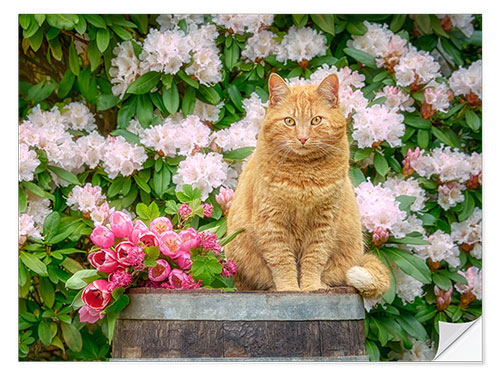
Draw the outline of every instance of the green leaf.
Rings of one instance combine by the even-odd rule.
[[[137,117],[140,123],[143,127],[147,127],[151,124],[153,117],[153,113],[154,109],[151,101],[149,95],[139,95],[138,98],[136,112]]]
[[[79,20],[79,16],[72,14],[46,14],[46,20],[49,25],[56,28],[69,30],[73,28],[77,24]]]
[[[353,58],[357,61],[370,68],[376,69],[377,67],[375,59],[370,55],[360,50],[352,48],[344,48],[343,50],[345,54]]]
[[[96,280],[98,278],[97,269],[84,269],[76,272],[65,282],[65,287],[69,289],[79,290],[87,286],[89,282],[85,280],[92,280],[95,276]]]
[[[463,207],[458,216],[458,220],[461,222],[466,220],[473,212],[475,207],[475,202],[473,196],[468,192],[470,191],[466,191],[465,194],[465,199],[462,207]]]
[[[392,32],[397,33],[401,28],[406,20],[407,15],[405,14],[395,14],[392,19],[389,27]]]
[[[130,17],[133,22],[137,25],[141,34],[147,34],[148,32],[148,15],[144,14],[131,14]]]
[[[132,176],[139,187],[141,189],[147,193],[151,193],[151,190],[148,184],[144,181],[137,175]]]
[[[232,43],[232,45],[224,50],[224,62],[227,68],[228,68],[230,72],[234,67],[238,61],[239,57],[240,50],[237,44],[238,43]]]
[[[418,14],[416,15],[415,16],[415,22],[420,30],[425,34],[429,34],[432,32],[431,25],[431,20],[429,15],[427,14]]]
[[[148,93],[160,82],[161,76],[160,72],[151,71],[143,75],[130,84],[126,92],[139,95]]]
[[[169,186],[171,179],[171,174],[169,170],[166,166],[163,166],[157,173],[156,170],[153,174],[152,185],[153,191],[157,194],[159,198],[162,198]]]
[[[235,231],[231,234],[228,236],[227,236],[219,241],[221,246],[224,246],[231,242],[237,235],[245,230],[245,228],[239,228],[239,229]]]
[[[46,217],[44,222],[43,225],[43,234],[46,240],[50,243],[51,243],[52,238],[57,234],[60,226],[60,215],[57,211],[53,211]]]
[[[229,86],[228,90],[229,96],[231,100],[238,109],[239,110],[243,112],[242,97],[240,92],[237,86],[233,84]]]
[[[54,304],[55,300],[55,293],[54,288],[50,280],[46,277],[40,277],[39,280],[39,286],[40,294],[42,298],[43,302],[47,307],[52,308]]]
[[[351,180],[352,180],[355,187],[356,187],[363,182],[366,182],[366,179],[362,171],[358,168],[351,168],[350,173]]]
[[[354,161],[357,162],[358,162],[365,159],[371,155],[372,151],[372,149],[370,148],[366,148],[362,149],[357,149],[354,155]]]
[[[387,161],[384,156],[378,153],[375,153],[374,158],[374,166],[376,170],[381,176],[385,176],[387,174],[389,167]]]
[[[368,31],[367,27],[365,26],[363,22],[348,22],[346,28],[348,32],[354,35],[362,36],[363,35]]]
[[[438,35],[443,37],[448,38],[450,37],[443,29],[441,25],[440,19],[435,15],[430,15],[431,26],[434,33]]]
[[[427,333],[423,325],[413,316],[406,313],[402,313],[400,317],[396,317],[396,320],[405,331],[412,336],[417,339],[421,341],[425,341],[427,337]]]
[[[252,154],[255,149],[255,147],[245,147],[241,148],[226,152],[223,153],[223,157],[225,160],[232,161],[241,161],[245,159]]]
[[[413,237],[409,235],[408,235],[403,238],[398,239],[391,237],[390,237],[388,242],[392,243],[403,244],[422,245],[428,245],[429,243],[428,241],[421,239],[423,238]]]
[[[25,286],[28,280],[28,273],[25,267],[20,259],[18,261],[18,268],[19,282],[19,286]]]
[[[106,28],[106,23],[103,17],[99,15],[95,14],[88,14],[84,16],[88,22],[94,26],[98,28]]]
[[[110,34],[109,30],[101,28],[97,31],[96,39],[97,45],[97,46],[100,52],[103,53],[107,48],[109,44],[111,35]]]
[[[417,142],[418,146],[422,149],[426,149],[428,147],[430,138],[430,133],[428,130],[420,129],[419,129],[417,133]]]
[[[425,284],[431,283],[431,274],[425,262],[421,259],[402,250],[391,248],[386,247],[381,249],[386,256],[400,267],[402,271]]]
[[[469,109],[465,111],[465,119],[468,126],[475,132],[476,132],[480,129],[481,125],[481,120],[479,116],[473,111]]]
[[[38,335],[40,339],[40,340],[45,346],[49,346],[51,344],[52,336],[52,332],[51,328],[50,323],[45,320],[43,320],[39,323],[38,328]]]
[[[439,273],[434,273],[432,276],[432,281],[441,289],[445,291],[447,291],[450,287],[452,284],[450,280],[446,277],[443,275]]]
[[[432,128],[432,123],[428,120],[424,119],[417,115],[405,115],[404,122],[405,124],[418,129],[428,129]]]
[[[199,90],[198,90],[200,94],[209,104],[216,105],[221,101],[221,99],[219,94],[215,88],[206,86],[204,85],[200,85]]]
[[[441,38],[441,44],[445,52],[452,57],[456,65],[460,67],[464,65],[464,62],[461,55],[460,51],[447,39]]]
[[[71,91],[73,87],[74,83],[76,79],[75,75],[72,73],[70,69],[67,69],[65,73],[61,81],[60,81],[57,95],[59,99],[65,98]]]
[[[71,70],[72,73],[76,76],[78,76],[80,72],[80,64],[78,59],[78,55],[73,41],[72,41],[69,46],[69,55],[68,53],[69,61],[69,66]]]
[[[193,257],[193,263],[191,269],[191,273],[193,277],[196,281],[202,280],[203,286],[210,285],[213,280],[214,280],[214,276],[220,274],[222,271],[222,267],[220,263],[214,255],[211,254],[206,256],[202,256],[198,255]]]
[[[23,189],[20,186],[18,189],[18,205],[19,213],[21,213],[25,211],[27,207],[27,199]]]
[[[130,299],[128,295],[123,294],[118,297],[118,298],[114,303],[106,308],[106,314],[112,313],[116,313],[116,314],[123,310],[130,302]]]
[[[446,145],[447,145],[451,147],[455,147],[454,143],[451,140],[444,132],[437,128],[436,127],[432,127],[431,130],[432,134],[440,141]]]
[[[82,347],[82,338],[80,333],[78,329],[72,324],[62,322],[61,325],[62,332],[64,340],[68,346],[72,351],[77,352],[81,351]]]
[[[372,341],[370,340],[366,340],[365,344],[367,353],[371,362],[379,362],[380,360],[380,352],[377,345]]]
[[[313,22],[323,31],[334,36],[335,36],[335,23],[334,16],[331,14],[311,14],[310,16]]]
[[[168,89],[163,88],[162,96],[163,102],[165,106],[165,107],[170,114],[173,114],[177,112],[179,108],[180,101],[178,89],[176,85],[172,84]]]
[[[118,37],[125,41],[132,39],[132,35],[124,28],[120,26],[114,25],[111,27],[112,29]]]
[[[30,23],[34,21],[34,18],[32,14],[20,14],[19,17],[19,22],[20,26],[24,29],[26,29],[29,27]]]
[[[50,40],[49,39],[48,43],[53,56],[57,61],[61,61],[63,56],[62,51],[61,42],[60,44],[59,38],[55,38]]]
[[[301,28],[305,26],[308,20],[308,15],[306,14],[293,14],[292,17],[294,24],[299,28]]]
[[[44,190],[37,185],[31,182],[27,181],[23,181],[22,184],[24,188],[25,188],[32,193],[42,198],[48,198],[53,201],[55,200],[55,199],[54,195]]]
[[[413,196],[402,195],[397,197],[396,196],[396,201],[400,202],[399,206],[400,210],[405,211],[410,209],[411,205],[415,202],[416,198],[417,197]]]
[[[446,270],[439,270],[439,273],[448,278],[456,282],[461,283],[466,285],[468,284],[467,279],[458,273],[459,272],[454,272]]]
[[[48,165],[48,169],[55,173],[57,176],[66,181],[72,184],[78,185],[82,185],[81,184],[77,177],[72,173],[62,168],[54,166]]]
[[[44,34],[42,29],[39,29],[33,36],[29,38],[30,45],[34,52],[37,52],[41,45],[43,41],[43,38]]]
[[[140,144],[140,140],[138,136],[135,134],[128,131],[124,129],[114,129],[110,134],[114,136],[120,136],[124,137],[127,142],[135,144]]]
[[[185,73],[183,70],[179,70],[177,74],[180,78],[190,86],[197,89],[200,86],[198,82]]]
[[[116,96],[112,94],[106,94],[104,95],[99,95],[97,98],[97,110],[100,111],[104,111],[113,107],[120,101],[119,97]]]
[[[193,113],[196,101],[196,95],[194,87],[188,86],[184,94],[182,101],[182,111],[185,117]]]
[[[110,343],[111,342],[112,342],[114,334],[114,331],[117,319],[118,314],[114,312],[111,312],[106,314],[105,320],[106,324],[105,323],[106,331],[106,335]],[[104,329],[104,324],[103,327]]]
[[[21,251],[19,256],[24,265],[34,272],[41,276],[48,276],[47,268],[45,264],[37,257],[33,254],[22,251]]]

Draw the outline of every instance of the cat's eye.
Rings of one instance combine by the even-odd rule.
[[[318,116],[314,116],[316,117],[312,118],[311,123],[313,125],[317,125],[321,123],[322,119],[322,117]]]
[[[294,118],[288,117],[284,119],[285,124],[288,126],[294,126],[295,124],[295,120],[293,119]]]

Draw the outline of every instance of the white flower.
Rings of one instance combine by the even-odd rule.
[[[426,199],[425,190],[420,187],[418,181],[411,177],[406,179],[402,178],[389,177],[383,184],[384,188],[390,189],[396,197],[404,195],[411,196],[416,198],[415,202],[411,205],[411,210],[416,212],[423,210],[425,205]]]
[[[144,146],[154,148],[154,151],[161,152],[168,157],[176,157],[176,146],[179,126],[170,119],[168,117],[163,124],[157,125],[144,130],[140,136],[141,142]]]
[[[108,137],[107,144],[105,149],[103,161],[103,168],[110,178],[114,179],[119,173],[123,176],[128,176],[132,174],[134,170],[140,169],[142,165],[147,159],[147,155],[143,147],[128,143],[122,136],[114,137]]]
[[[424,293],[422,288],[424,284],[411,276],[405,273],[396,265],[392,264],[392,268],[396,281],[396,293],[401,299],[404,305],[407,303],[413,303],[416,297],[423,297]]]
[[[276,35],[270,31],[264,30],[254,34],[254,35],[247,40],[245,48],[242,52],[241,55],[247,58],[252,61],[254,61],[257,59],[263,59],[271,55],[276,53],[276,49],[279,44],[275,39]]]
[[[184,184],[190,185],[194,188],[199,188],[202,193],[202,200],[206,200],[209,194],[216,188],[224,184],[227,177],[228,169],[228,165],[223,159],[221,154],[215,153],[201,154],[203,153],[197,153],[193,155],[187,156],[187,158],[179,163],[177,174],[173,176],[172,180],[176,185],[176,191],[181,191]]]
[[[438,18],[443,19],[448,18],[452,26],[457,28],[462,31],[465,36],[469,38],[471,37],[474,31],[474,25],[473,27],[474,17],[469,14],[450,14],[448,15],[445,14],[441,15],[437,15]]]
[[[461,222],[456,222],[451,224],[451,238],[459,244],[467,244],[471,245],[482,242],[482,211],[479,207],[475,207],[473,212],[465,221]]]
[[[92,111],[90,112],[89,108],[83,104],[78,102],[73,102],[68,104],[64,107],[64,111],[62,115],[70,129],[77,130],[84,130],[88,132],[94,131],[97,127]]]
[[[210,128],[203,124],[200,120],[198,116],[192,115],[188,115],[179,125],[176,138],[175,143],[179,150],[178,154],[186,156],[191,154],[192,152],[209,146],[210,141],[209,136],[211,131]]]
[[[412,343],[412,348],[409,350],[405,350],[401,358],[401,361],[408,361],[412,362],[419,361],[432,361],[436,354],[436,350],[434,347],[434,342],[429,340],[425,341],[419,341],[410,337],[409,338]]]
[[[98,165],[100,161],[104,159],[104,153],[107,145],[106,138],[100,135],[97,131],[92,131],[89,135],[78,138],[76,142],[80,150],[83,162],[89,166],[89,168],[94,169]]]
[[[420,257],[424,259],[430,259],[435,262],[445,261],[452,267],[456,267],[460,265],[459,256],[459,248],[454,244],[450,235],[439,230],[425,239],[431,244],[427,245],[413,245],[414,252]]]
[[[97,206],[91,211],[90,216],[93,221],[95,227],[96,226],[101,225],[105,225],[110,216],[115,210],[114,208],[110,208],[108,202],[104,201],[103,203]]]
[[[111,65],[109,72],[113,86],[112,89],[113,94],[120,97],[120,100],[124,96],[128,87],[136,78],[142,74],[142,71],[140,67],[140,62],[134,52],[133,46],[131,41],[125,41],[116,45],[113,50],[114,57],[111,61]]]
[[[439,71],[440,67],[438,63],[434,59],[427,51],[418,51],[413,47],[408,53],[401,57],[398,64],[394,68],[396,80],[399,86],[408,86],[412,84],[422,85],[434,79],[441,76]]]
[[[459,283],[455,283],[455,288],[459,293],[464,294],[462,293],[472,292],[475,297],[480,301],[482,297],[482,272],[477,267],[471,266],[473,267],[468,268],[466,272],[458,271],[459,274],[466,278],[467,282],[466,285]]]
[[[25,121],[19,125],[18,133],[19,137],[19,143],[23,143],[29,146],[37,146],[39,143],[39,128],[34,126],[30,121]]]
[[[415,111],[415,108],[411,106],[414,104],[414,99],[408,94],[403,92],[399,87],[391,86],[385,86],[382,91],[377,92],[375,98],[384,97],[387,99],[383,104],[392,110],[397,111],[404,111],[411,112]]]
[[[324,35],[309,27],[304,27],[299,29],[295,26],[292,26],[283,38],[281,43],[277,48],[276,60],[282,62],[287,63],[288,59],[299,62],[303,60],[309,60],[317,56],[324,56],[328,47],[326,44],[327,39]]]
[[[218,120],[220,111],[224,105],[224,101],[215,106],[210,104],[205,103],[197,99],[196,98],[195,106],[193,111],[193,115],[195,115],[199,117],[201,121],[214,122]]]
[[[382,105],[378,104],[371,107],[358,110],[353,116],[353,131],[352,135],[353,139],[357,141],[359,148],[371,147],[375,143],[383,141],[387,141],[391,147],[402,146],[401,138],[404,134],[405,130],[404,120],[404,116],[393,111]]]
[[[165,14],[157,16],[156,21],[160,26],[160,31],[172,30],[173,29],[178,28],[178,24],[180,20],[185,20],[188,31],[194,28],[203,23],[204,23],[204,15],[200,14],[188,14],[190,15],[182,14],[177,14],[173,15]]]
[[[23,143],[19,143],[19,159],[18,163],[19,173],[18,175],[19,181],[29,181],[33,180],[34,176],[34,172],[40,163],[37,154],[34,150],[30,150],[28,145]]]
[[[79,186],[75,186],[72,190],[67,199],[67,203],[73,210],[77,210],[89,213],[93,211],[107,198],[102,194],[102,190],[100,186],[94,186],[88,182],[84,187]]]
[[[19,245],[21,245],[25,242],[28,237],[32,237],[35,239],[42,239],[41,230],[39,227],[35,226],[35,223],[33,219],[30,215],[25,213],[19,217],[18,241]]]
[[[434,82],[430,82],[424,92],[425,102],[431,105],[433,109],[442,112],[447,112],[448,108],[450,104],[450,99],[449,95],[451,92],[445,84]]]
[[[476,95],[482,100],[482,60],[478,60],[473,63],[466,69],[462,67],[458,70],[454,72],[451,76],[449,80],[449,85],[451,89],[456,96],[461,95],[466,95],[472,93]]]
[[[220,14],[218,15],[212,15],[212,21],[217,24],[223,26],[227,29],[232,29],[233,32],[237,34],[242,34],[246,32],[255,33],[264,27],[270,26],[273,22],[274,18],[273,14],[260,15],[250,14]]]
[[[459,203],[464,201],[465,198],[461,191],[465,190],[465,186],[455,181],[451,182],[438,186],[438,198],[437,202],[444,210],[448,210],[449,208],[454,207]]]
[[[222,68],[222,64],[219,58],[215,44],[213,48],[204,48],[196,51],[192,57],[193,63],[185,70],[187,74],[192,74],[198,79],[200,83],[207,86],[219,82],[222,78],[221,70]]]
[[[30,192],[27,192],[27,207],[25,213],[31,216],[35,224],[42,227],[44,222],[46,218],[52,211],[50,207],[51,203],[48,198],[42,198]]]

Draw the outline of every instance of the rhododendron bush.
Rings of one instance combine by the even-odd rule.
[[[292,84],[318,83],[330,73],[338,74],[341,111],[347,119],[352,152],[351,174],[367,240],[367,251],[372,251],[390,268],[393,280],[390,290],[379,300],[364,299],[367,352],[371,360],[432,360],[439,338],[438,321],[465,322],[481,316],[482,256],[482,67],[481,16],[463,15],[200,15],[20,15],[19,92],[19,358],[31,360],[106,360],[109,356],[116,314],[128,304],[127,287],[142,286],[170,289],[211,288],[234,290],[235,265],[224,254],[224,245],[238,233],[226,233],[226,217],[239,176],[254,148],[268,100],[267,79],[275,71]]]

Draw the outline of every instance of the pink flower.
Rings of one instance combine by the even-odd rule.
[[[442,290],[436,285],[434,287],[434,291],[436,298],[436,306],[437,310],[442,311],[446,309],[451,303],[451,297],[453,290],[453,286],[449,286],[451,287],[446,291]]]
[[[133,229],[133,224],[131,219],[125,214],[119,211],[118,211],[111,214],[109,218],[110,227],[113,233],[116,237],[123,238],[128,237],[131,233]]]
[[[201,241],[200,235],[199,234],[196,230],[192,228],[188,228],[188,229],[180,231],[179,236],[182,242],[180,250],[184,252],[197,247],[200,245]]]
[[[109,290],[109,284],[107,280],[98,279],[88,285],[84,290],[82,294],[82,301],[89,307],[99,312],[105,309],[109,302],[111,298],[111,293]]]
[[[144,253],[141,249],[137,247],[131,242],[127,241],[123,241],[116,246],[117,259],[120,264],[125,267],[132,266],[139,264],[144,258]]]
[[[192,276],[187,274],[181,270],[177,269],[173,269],[170,274],[169,279],[169,284],[171,289],[197,289],[202,285],[200,280],[197,284],[194,280]]]
[[[150,230],[158,235],[158,236],[167,231],[171,231],[173,228],[171,221],[168,218],[164,217],[160,217],[155,219],[151,222],[150,229]]]
[[[139,240],[139,236],[144,233],[149,231],[149,229],[142,221],[138,219],[135,224],[133,229],[128,239],[136,245],[138,244]]]
[[[177,264],[184,270],[188,271],[191,267],[193,262],[192,263],[191,257],[189,252],[180,252],[176,259]]]
[[[221,262],[222,267],[223,269],[222,274],[224,277],[228,277],[228,278],[233,276],[236,274],[237,270],[236,264],[233,261],[229,260],[227,261],[225,261]]]
[[[207,203],[200,205],[203,207],[204,213],[204,217],[210,218],[212,214],[213,210],[213,205]]]
[[[83,305],[79,310],[80,317],[80,321],[83,322],[94,323],[103,318],[105,315],[100,312],[93,309],[86,305]]]
[[[477,267],[472,266],[467,269],[466,272],[458,271],[459,274],[466,278],[467,284],[456,283],[455,286],[456,289],[459,293],[464,294],[470,292],[472,292],[476,297],[480,299],[481,297],[482,275]]]
[[[190,215],[192,211],[190,206],[189,205],[184,203],[179,207],[178,211],[182,219],[184,220]]]
[[[176,233],[172,231],[168,231],[163,233],[160,238],[160,251],[165,255],[174,258],[179,254],[180,247],[182,242],[180,236]]]
[[[161,242],[159,236],[158,236],[153,232],[149,231],[143,233],[139,235],[139,242],[143,243],[145,247],[155,246],[159,247]]]
[[[216,200],[219,204],[224,213],[226,214],[227,210],[230,208],[234,194],[234,191],[230,188],[221,187],[219,191],[219,194],[216,195]]]
[[[205,250],[209,250],[213,251],[216,255],[219,254],[222,249],[220,245],[217,237],[216,234],[208,231],[205,231],[200,234],[201,241],[201,245]]]
[[[166,279],[169,275],[171,271],[170,265],[169,264],[166,260],[162,259],[157,259],[156,262],[156,266],[154,267],[150,267],[148,270],[148,276],[150,280],[156,282],[160,282]]]
[[[132,280],[132,275],[122,268],[118,268],[114,273],[109,274],[108,278],[109,286],[109,290],[113,290],[119,287],[123,287],[125,288],[129,286],[131,284]]]
[[[379,246],[383,244],[388,241],[389,235],[388,230],[381,227],[376,227],[372,235],[372,242],[375,246]]]
[[[421,151],[419,147],[415,147],[417,148],[413,152],[409,149],[408,149],[406,158],[402,161],[403,167],[403,174],[410,176],[414,171],[411,164],[414,161],[420,157]]]
[[[90,264],[100,272],[110,273],[116,270],[119,264],[117,258],[116,252],[110,249],[103,249],[98,251],[90,253],[88,257]]]
[[[107,227],[100,225],[96,227],[95,228],[90,236],[91,239],[93,243],[97,246],[101,248],[107,248],[111,247],[114,243],[115,236],[114,235]]]

